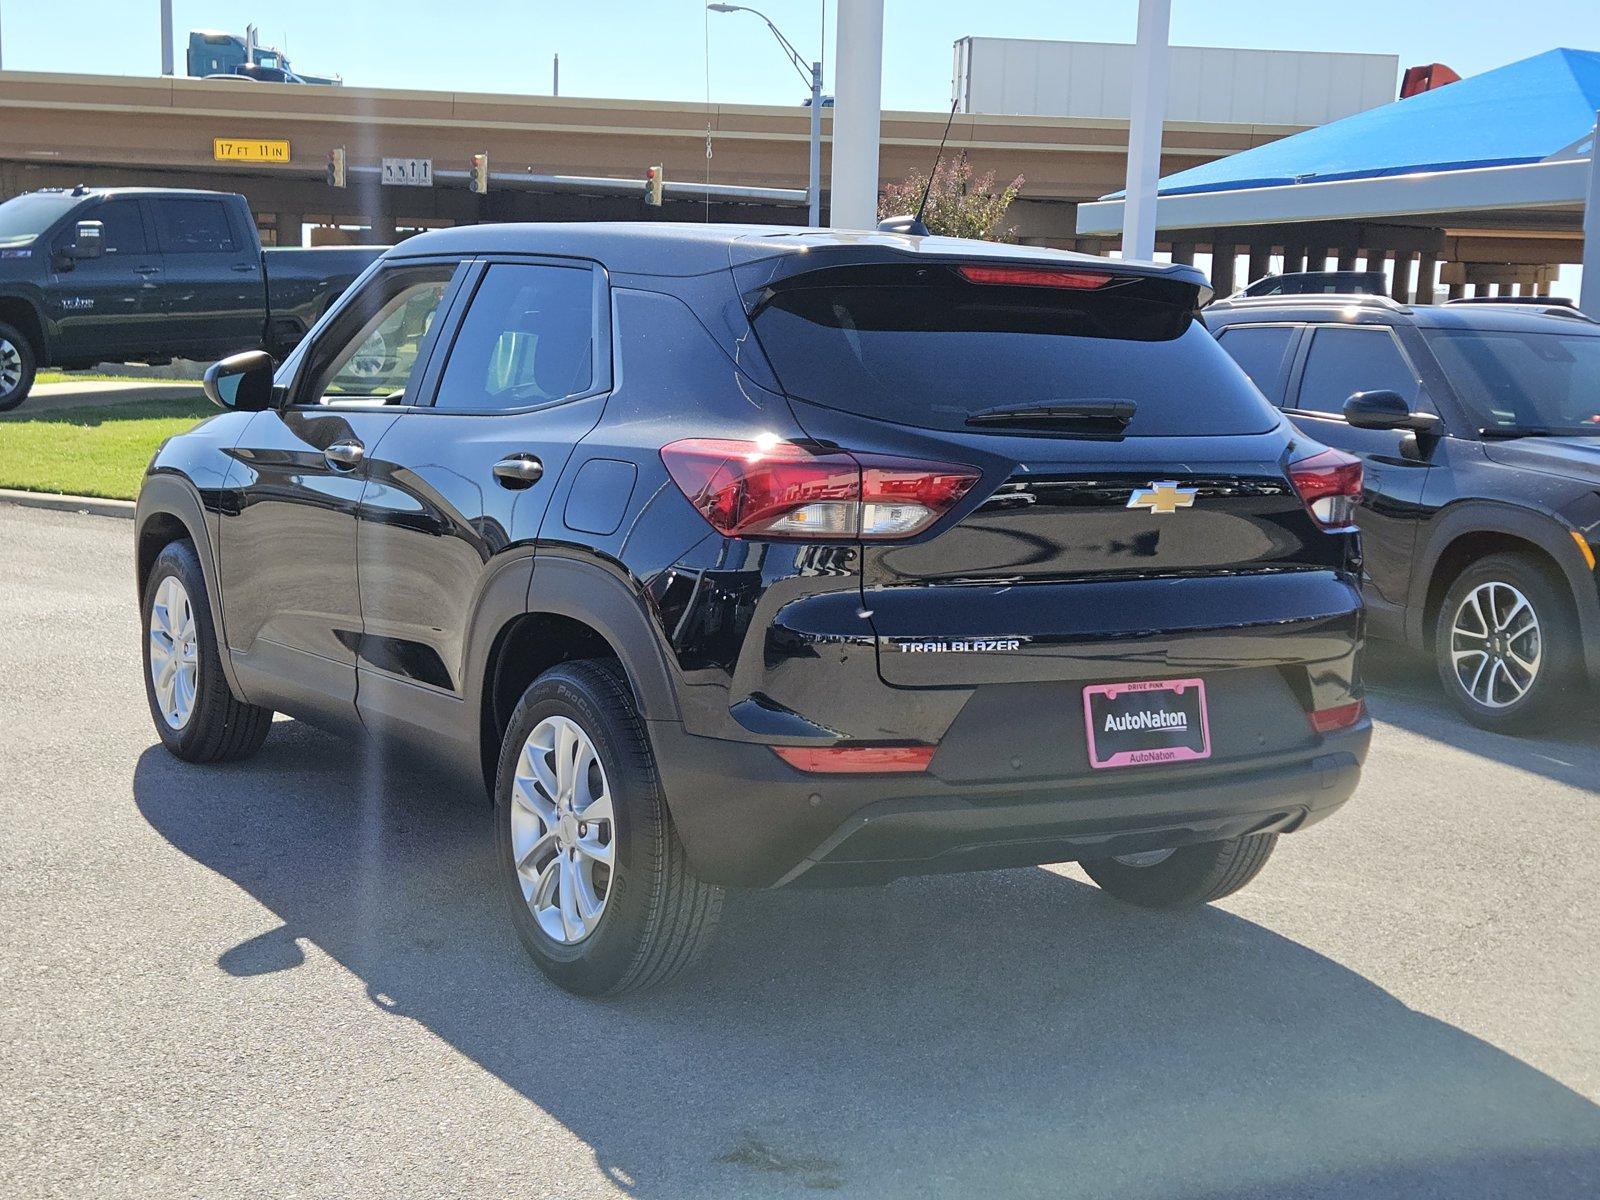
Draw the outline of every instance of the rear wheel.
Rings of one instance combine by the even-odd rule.
[[[1080,866],[1100,888],[1121,901],[1141,907],[1156,909],[1174,909],[1206,904],[1236,892],[1250,882],[1264,867],[1278,839],[1276,832],[1157,851],[1081,861]]]
[[[1582,647],[1571,607],[1538,561],[1524,553],[1491,554],[1467,567],[1450,586],[1441,605],[1435,633],[1436,659],[1440,680],[1453,703],[1468,719],[1483,728],[1501,731],[1528,730],[1555,724],[1564,692],[1576,676],[1575,665],[1581,661]]]
[[[244,759],[256,753],[270,730],[273,712],[235,699],[224,673],[199,559],[192,544],[182,539],[165,547],[159,554],[146,581],[143,599],[143,652],[147,698],[157,731],[167,750],[186,761],[207,763]]]
[[[0,412],[16,408],[27,398],[34,381],[37,363],[33,346],[21,332],[11,325],[0,322]]]
[[[625,677],[613,662],[576,661],[553,668],[530,685],[510,720],[499,763],[496,792],[496,867],[517,933],[538,967],[559,986],[584,996],[612,994],[662,984],[693,964],[711,941],[723,905],[723,890],[693,876],[662,797],[652,752]]]

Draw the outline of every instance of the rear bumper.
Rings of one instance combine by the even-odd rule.
[[[1299,749],[1246,762],[1132,768],[1069,780],[1047,779],[994,783],[951,783],[932,775],[810,775],[789,768],[764,746],[693,736],[675,722],[651,722],[651,733],[670,810],[695,871],[709,881],[740,886],[827,885],[879,881],[900,876],[1068,861],[1234,837],[1257,832],[1297,830],[1327,816],[1351,797],[1372,735],[1370,720]]]

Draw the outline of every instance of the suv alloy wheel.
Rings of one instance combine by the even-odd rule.
[[[1491,554],[1466,568],[1450,586],[1439,609],[1435,634],[1436,662],[1441,683],[1457,708],[1479,727],[1502,731],[1531,729],[1554,723],[1565,683],[1571,679],[1583,652],[1569,605],[1536,560],[1520,553]]]
[[[496,784],[496,866],[517,933],[540,970],[565,989],[584,995],[612,994],[663,983],[693,963],[707,948],[720,918],[724,891],[693,876],[666,807],[648,740],[623,671],[610,661],[573,661],[548,670],[528,687],[512,716],[503,743]]]

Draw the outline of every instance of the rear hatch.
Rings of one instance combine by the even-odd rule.
[[[1341,571],[1348,541],[1320,531],[1285,473],[1294,435],[1193,316],[1202,280],[1190,271],[1059,260],[1033,265],[1011,259],[942,260],[908,256],[867,263],[841,256],[786,275],[743,267],[740,280],[755,331],[808,436],[853,452],[977,468],[982,478],[944,518],[910,541],[862,541],[861,596],[877,637],[880,674],[887,684],[911,688],[1129,679],[1243,667],[1266,670],[1350,653],[1352,589]]]

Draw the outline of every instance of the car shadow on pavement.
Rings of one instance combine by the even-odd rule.
[[[136,764],[134,791],[143,817],[178,850],[236,883],[283,921],[276,931],[217,949],[217,965],[247,987],[251,976],[297,968],[309,943],[364,980],[378,1023],[393,1014],[419,1023],[572,1130],[615,1186],[636,1197],[739,1195],[1210,1197],[1287,1196],[1593,1197],[1600,1174],[1600,1108],[1532,1067],[1451,1025],[1418,1013],[1341,964],[1217,907],[1180,915],[1137,913],[1058,872],[1036,869],[903,881],[884,889],[735,894],[716,951],[693,977],[668,990],[603,1002],[576,1000],[546,983],[522,954],[488,870],[491,825],[482,799],[412,761],[359,752],[295,722],[280,722],[260,756],[242,767],[190,768],[154,746]]]
[[[1575,692],[1571,719],[1556,729],[1523,735],[1501,734],[1480,729],[1461,716],[1443,693],[1431,659],[1408,648],[1388,643],[1374,643],[1362,666],[1373,718],[1469,753],[1492,759],[1497,763],[1532,772],[1570,786],[1593,790],[1600,786],[1600,727],[1588,692]]]

